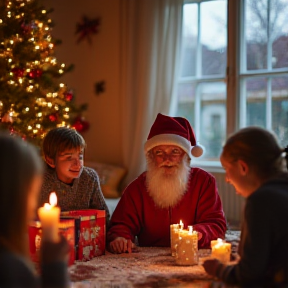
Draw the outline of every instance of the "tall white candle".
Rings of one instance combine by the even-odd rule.
[[[175,256],[176,252],[176,246],[178,242],[179,236],[179,230],[182,230],[184,225],[182,221],[183,220],[180,220],[180,224],[171,224],[170,227],[170,236],[171,252],[172,256]]]
[[[50,194],[49,200],[50,204],[46,203],[45,202],[44,207],[40,207],[38,210],[38,214],[40,219],[42,230],[42,239],[54,242],[57,242],[59,239],[58,230],[60,214],[60,207],[57,207],[57,197],[55,191]]]

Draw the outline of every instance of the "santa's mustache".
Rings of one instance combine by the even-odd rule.
[[[162,163],[158,166],[161,168],[162,167],[177,167],[178,169],[179,165],[178,163],[170,162],[164,162],[166,163]]]

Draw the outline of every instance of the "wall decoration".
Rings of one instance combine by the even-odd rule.
[[[95,92],[97,96],[98,95],[104,92],[105,90],[105,81],[98,81],[100,82],[96,82],[94,88],[95,88]]]
[[[87,40],[89,44],[92,44],[92,40],[91,37],[93,34],[97,34],[99,32],[100,22],[100,18],[89,19],[88,17],[84,15],[79,23],[76,24],[76,30],[75,34],[77,34],[79,35],[77,41],[77,43],[85,39]]]

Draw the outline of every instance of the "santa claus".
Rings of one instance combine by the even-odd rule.
[[[201,156],[204,148],[197,144],[193,129],[187,119],[180,117],[170,117],[159,113],[151,129],[144,147],[147,161],[147,170],[126,187],[111,219],[107,236],[109,250],[114,253],[131,252],[137,238],[139,246],[170,246],[170,224],[176,224],[182,220],[185,226],[193,225],[194,230],[198,231],[199,248],[209,248],[211,239],[224,238],[226,229],[226,223],[220,197],[219,197],[214,177],[202,169],[190,166],[192,156],[197,157]]]

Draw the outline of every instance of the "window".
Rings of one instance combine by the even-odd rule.
[[[200,164],[217,165],[223,144],[228,134],[246,126],[256,125],[275,131],[283,147],[288,145],[288,0],[209,0],[205,1],[186,1],[183,8],[183,30],[182,35],[181,70],[178,85],[178,103],[177,114],[187,118],[193,126],[197,139],[206,149],[205,155],[198,160]]]

